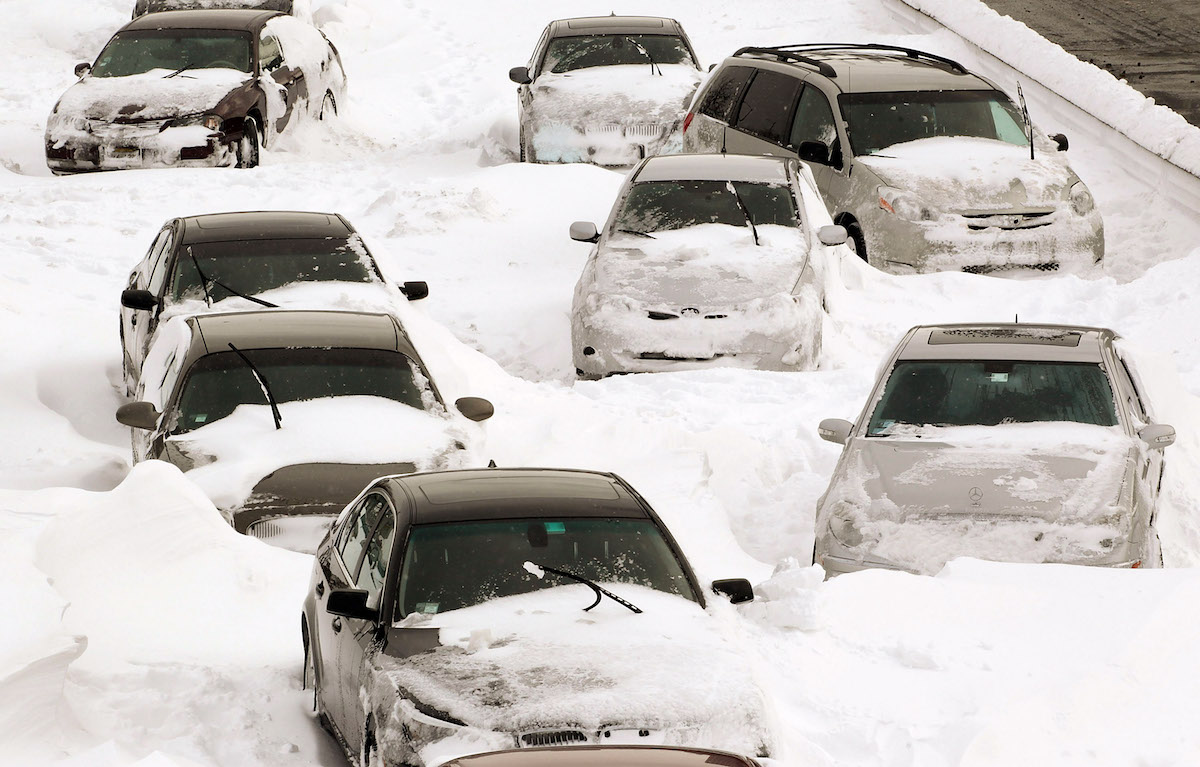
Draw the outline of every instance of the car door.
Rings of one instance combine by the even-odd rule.
[[[802,81],[794,75],[759,68],[746,88],[732,125],[733,129],[726,131],[725,147],[728,152],[757,155],[795,156],[786,146],[791,132],[793,117],[802,87]]]
[[[684,135],[684,151],[703,153],[719,153],[725,144],[725,135],[728,127],[732,121],[743,92],[754,74],[754,68],[742,66],[726,66],[717,71],[713,76],[712,82],[706,87],[694,112],[691,123]]]
[[[368,592],[367,605],[380,610],[397,527],[396,512],[382,492],[373,492],[364,499],[360,528],[372,530],[362,551],[353,587]],[[375,649],[380,637],[377,622],[346,618],[343,628],[344,636],[339,644],[338,669],[348,730],[343,731],[344,736],[352,742],[364,731],[366,713],[362,703],[364,660]]]
[[[842,158],[842,143],[839,137],[833,110],[827,97],[820,89],[811,83],[805,83],[793,116],[792,124],[787,143],[788,148],[798,156],[802,145],[808,142],[823,145],[828,151],[827,162],[806,161],[827,207],[833,210],[830,194],[834,176],[844,174],[845,164]]]
[[[532,81],[538,77],[549,39],[550,26],[547,26],[540,37],[528,64],[529,75],[531,83],[518,85],[519,124],[523,126],[527,123],[529,111],[532,105]]]
[[[147,355],[134,400],[150,402],[163,416],[154,430],[133,429],[132,446],[135,463],[144,460],[163,458],[168,425],[172,420],[166,412],[178,398],[175,390],[180,379],[186,351],[172,341],[160,339],[158,344],[152,347]]]
[[[1125,407],[1132,417],[1134,431],[1138,432],[1153,421],[1132,372],[1120,353],[1116,351],[1114,355],[1117,361],[1116,377],[1119,391],[1118,396],[1123,400]],[[1145,493],[1152,502],[1156,502],[1163,469],[1164,451],[1159,449],[1146,449],[1141,451],[1140,463],[1137,468],[1139,480],[1143,484]],[[1153,523],[1157,508],[1152,508],[1151,513],[1151,522]]]
[[[146,312],[128,308],[122,304],[120,308],[120,333],[122,341],[125,369],[136,383],[141,361],[141,351],[137,343],[138,325],[142,323]],[[126,285],[127,290],[144,289],[148,283],[155,259],[161,255],[161,248],[167,236],[167,228],[163,228],[154,238],[148,251],[131,272]]]
[[[298,67],[292,66],[285,58],[285,53],[277,35],[273,33],[268,24],[260,33],[258,43],[259,68],[262,75],[268,77],[274,85],[275,93],[267,93],[267,107],[270,113],[263,119],[275,134],[280,134],[292,119],[298,102],[307,97],[307,85],[303,71]]]
[[[139,374],[163,310],[162,301],[166,279],[171,264],[176,237],[173,225],[168,225],[160,234],[149,257],[150,267],[142,282],[140,277],[138,287],[146,289],[160,301],[155,308],[147,310],[128,310],[131,314],[126,334],[133,366],[132,370]]]

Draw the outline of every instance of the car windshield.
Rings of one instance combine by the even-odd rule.
[[[91,73],[92,77],[120,77],[140,74],[155,70],[175,71],[185,69],[227,68],[246,73],[251,73],[251,40],[248,33],[232,31],[179,29],[129,31],[118,33],[101,52]]]
[[[619,584],[635,584],[698,601],[678,559],[653,520],[617,518],[535,518],[414,525],[408,541],[398,588],[399,615],[414,613],[435,614],[475,605],[494,599],[577,582],[549,572],[540,580],[522,567],[526,561],[572,573],[603,585],[618,584],[612,591],[620,595]]]
[[[245,294],[253,295],[296,282],[337,281],[363,283],[372,281],[375,273],[374,266],[357,237],[346,238],[259,240],[198,243],[186,246],[177,261],[171,290],[174,301],[184,298],[204,298],[204,290],[196,268],[196,261],[208,282],[208,291],[215,302],[233,294],[219,283]]]
[[[544,72],[563,73],[579,69],[603,66],[649,64],[651,59],[658,64],[684,64],[695,66],[691,53],[682,39],[678,36],[633,34],[635,35],[600,35],[560,37],[549,41],[542,68]]]
[[[424,410],[426,401],[432,401],[432,392],[418,365],[402,353],[371,349],[331,349],[293,348],[289,349],[248,349],[243,351],[266,380],[278,403],[342,396],[372,396],[385,398]],[[196,361],[189,370],[179,401],[172,434],[185,433],[226,417],[242,404],[267,405],[268,400],[253,371],[234,351],[210,353]]]
[[[886,436],[898,425],[960,426],[1039,422],[1072,422],[1108,426],[1117,425],[1113,393],[1107,376],[1098,364],[1090,363],[955,360],[951,361],[922,361],[899,361],[888,379],[882,396],[869,422],[868,436]]]
[[[747,223],[742,204],[755,226],[772,225],[799,227],[799,220],[791,190],[787,186],[745,182],[711,181],[650,181],[635,184],[626,198],[614,226],[614,230],[647,234],[657,231],[681,229],[702,224],[715,223],[746,227]]]
[[[995,139],[1020,146],[1028,146],[1023,121],[1017,109],[1005,95],[998,91],[952,91],[935,91],[842,94],[839,99],[846,122],[850,142],[855,155],[870,155],[896,144],[938,136],[956,136]]]

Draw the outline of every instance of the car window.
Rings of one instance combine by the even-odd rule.
[[[849,139],[855,155],[869,155],[896,144],[938,136],[960,136],[996,139],[1020,146],[1028,146],[1021,118],[1012,102],[1000,91],[921,91],[842,94],[839,98],[849,134]]]
[[[749,67],[729,66],[717,73],[711,86],[707,90],[699,111],[704,114],[727,124],[731,123],[734,108],[742,91],[755,70]]]
[[[649,65],[651,61],[658,64],[685,64],[696,66],[691,53],[682,39],[678,36],[633,34],[635,35],[595,35],[560,37],[550,40],[542,69],[554,73],[563,73],[585,68],[616,65]]]
[[[1141,394],[1125,362],[1121,357],[1117,356],[1118,364],[1116,374],[1121,383],[1121,387],[1127,393],[1125,397],[1126,403],[1134,417],[1143,425],[1149,422],[1148,414],[1141,400]]]
[[[156,29],[121,32],[114,36],[101,52],[91,73],[92,77],[119,77],[141,74],[155,70],[177,71],[201,69],[224,68],[246,73],[251,72],[251,39],[248,34],[240,32],[196,29]]]
[[[165,230],[160,246],[161,250],[156,257],[149,277],[147,289],[155,296],[161,295],[167,273],[173,246],[174,236],[171,229]]]
[[[771,142],[782,144],[786,142],[791,130],[791,116],[799,94],[802,81],[788,75],[766,70],[759,70],[747,89],[738,111],[736,125],[737,129]]]
[[[142,272],[139,279],[139,284],[144,285],[148,283],[150,274],[152,273],[157,261],[162,255],[165,242],[171,231],[170,225],[160,231],[154,239],[141,264]]]
[[[722,224],[747,227],[746,213],[756,226],[771,225],[798,227],[799,221],[790,186],[747,182],[711,181],[648,181],[635,184],[630,190],[614,223],[614,231],[650,234],[656,231],[681,229],[702,224]]]
[[[370,494],[364,498],[352,512],[343,531],[343,536],[338,549],[339,555],[352,583],[356,582],[359,564],[368,539],[379,519],[379,509],[384,503],[378,494]]]
[[[549,34],[550,28],[548,25],[543,31],[535,47],[529,63],[530,72],[533,73],[540,69],[545,50]]]
[[[374,531],[364,551],[363,562],[355,580],[356,587],[368,591],[367,606],[378,607],[380,595],[383,589],[388,565],[396,532],[396,522],[395,513],[390,504],[378,494],[372,494],[364,507],[362,527],[371,527]]]
[[[264,30],[260,36],[259,47],[259,66],[262,71],[272,71],[282,65],[283,61],[283,54],[279,43],[276,37]]]
[[[826,96],[817,88],[807,84],[803,90],[798,104],[790,135],[789,144],[793,147],[799,147],[802,142],[811,141],[823,143],[828,147],[832,147],[837,138],[833,112]]]

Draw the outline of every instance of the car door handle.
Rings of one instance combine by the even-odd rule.
[[[316,587],[315,590],[316,595],[318,598],[323,596],[325,591],[325,587],[324,582],[319,582]]]
[[[335,617],[332,622],[332,628],[335,633],[339,633],[342,628],[342,623],[340,617]]]

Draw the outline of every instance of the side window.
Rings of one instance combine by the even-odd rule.
[[[791,117],[799,95],[801,81],[788,75],[766,70],[760,70],[749,85],[738,112],[736,128],[759,138],[782,145],[787,141],[791,128]]]
[[[529,64],[530,74],[536,76],[539,72],[548,42],[550,28],[548,25],[544,30],[535,47]]]
[[[340,556],[352,582],[356,579],[361,558],[370,535],[379,519],[379,508],[385,504],[378,494],[371,494],[362,500],[356,509],[352,510],[338,545]]]
[[[729,124],[732,119],[732,113],[737,100],[754,70],[748,67],[732,66],[723,69],[717,73],[713,82],[706,91],[704,99],[699,109],[700,113]]]
[[[162,248],[154,258],[154,262],[150,274],[147,289],[155,296],[161,295],[173,246],[174,238],[171,230],[165,230],[161,239],[161,244],[155,246]]]
[[[1141,395],[1125,362],[1121,357],[1117,356],[1118,365],[1117,375],[1121,388],[1125,393],[1125,397],[1129,410],[1138,421],[1144,424],[1149,422],[1148,416],[1141,400]]]
[[[283,57],[280,45],[276,37],[270,33],[264,30],[261,34],[259,42],[259,64],[261,71],[268,72],[275,70],[283,64]]]
[[[368,506],[364,511],[364,517],[371,515],[378,508],[377,523],[373,534],[366,547],[362,565],[355,582],[356,587],[368,591],[367,605],[377,608],[384,583],[388,564],[391,554],[396,531],[395,513],[390,504],[377,495],[371,497],[379,501],[378,506]]]
[[[806,84],[801,95],[792,126],[789,143],[793,147],[799,147],[802,142],[813,141],[822,143],[829,147],[833,146],[837,136],[833,113],[828,100],[819,89]]]

